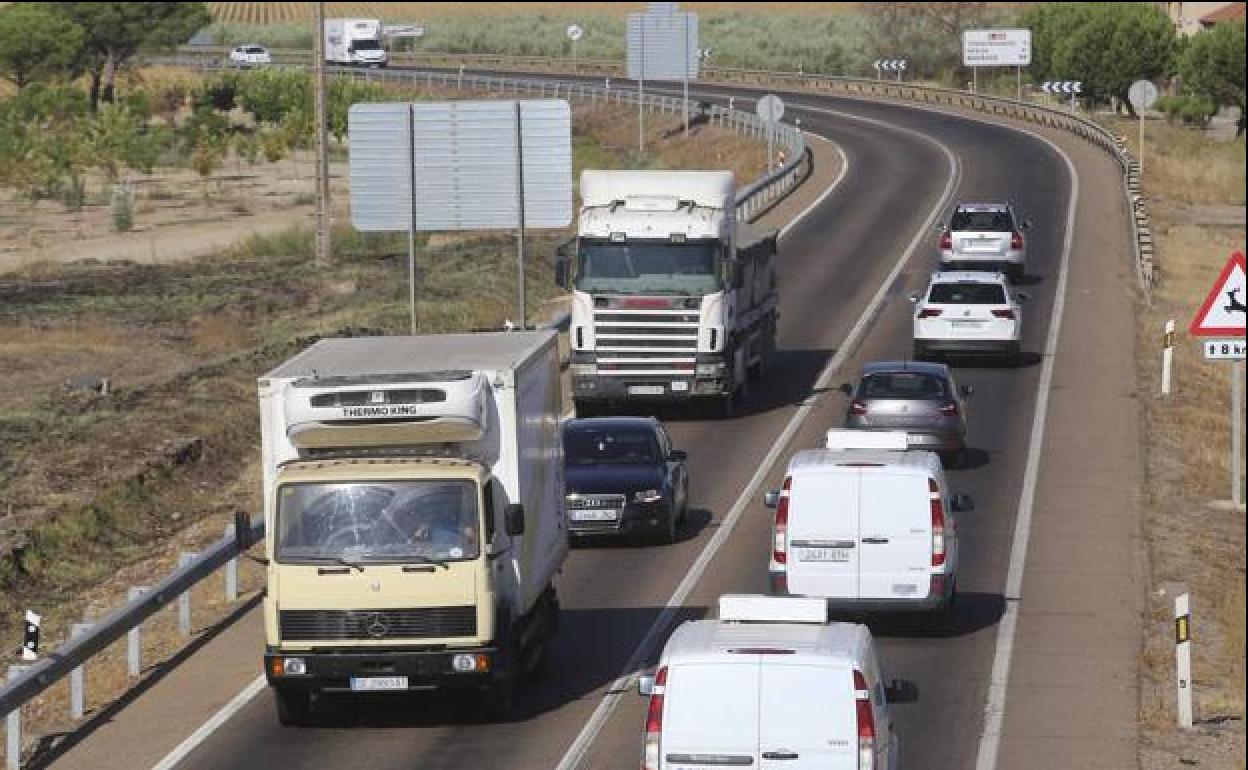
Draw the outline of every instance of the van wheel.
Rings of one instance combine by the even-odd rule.
[[[942,632],[947,633],[951,633],[955,631],[957,627],[957,585],[955,581],[950,593],[949,598],[936,612],[936,619],[937,625]]]
[[[313,719],[312,694],[309,690],[290,688],[276,688],[274,692],[276,703],[278,720],[281,725],[294,727],[311,725]]]

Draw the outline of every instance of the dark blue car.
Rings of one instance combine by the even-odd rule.
[[[674,542],[687,516],[688,477],[685,452],[672,449],[671,439],[658,420],[651,417],[606,417],[567,420],[563,427],[569,531],[574,536],[613,534],[648,534],[657,536],[666,542]]]

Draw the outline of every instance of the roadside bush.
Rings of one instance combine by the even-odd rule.
[[[1164,96],[1158,100],[1155,107],[1166,115],[1169,123],[1180,122],[1184,125],[1204,127],[1216,111],[1216,107],[1208,97],[1190,95]]]
[[[133,225],[134,205],[134,198],[133,191],[128,183],[122,182],[113,186],[110,210],[114,229],[119,232],[126,232],[132,229]]]

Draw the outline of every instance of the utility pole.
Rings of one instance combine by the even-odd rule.
[[[324,2],[317,2],[316,31],[314,36],[315,98],[315,138],[317,193],[316,263],[323,266],[329,264],[331,257],[330,226],[330,196],[328,150],[326,130],[324,24]]]

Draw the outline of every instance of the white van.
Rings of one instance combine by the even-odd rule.
[[[719,599],[719,619],[683,622],[669,638],[654,674],[638,678],[638,691],[649,699],[641,763],[643,770],[718,770],[724,767],[750,767],[765,770],[893,770],[898,764],[898,746],[871,634],[865,625],[827,622],[827,604],[819,600],[729,594]]]
[[[774,594],[825,598],[833,610],[862,611],[926,610],[948,615],[956,596],[957,530],[953,513],[971,508],[969,497],[951,494],[937,453],[907,450],[907,433],[898,431],[829,430],[826,449],[799,451],[791,459],[781,490],[766,494],[765,503],[775,510],[769,573]]]

